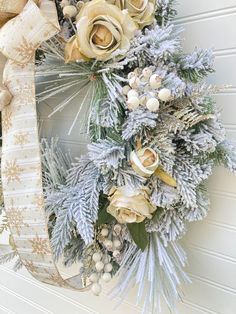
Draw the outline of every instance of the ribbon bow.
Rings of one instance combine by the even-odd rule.
[[[27,0],[0,0],[0,27],[1,27],[9,20],[14,17],[21,12],[27,2]]]
[[[37,117],[35,97],[35,81],[34,77],[35,57],[35,52],[42,42],[49,39],[58,32],[59,28],[55,5],[53,1],[42,0],[39,8],[33,0],[29,0],[20,14],[6,23],[0,30],[0,50],[8,60],[4,69],[3,84],[8,88],[9,92],[5,89],[1,92],[3,108],[2,113],[3,142],[2,153],[2,183],[5,209],[15,246],[21,260],[31,274],[38,280],[54,285],[80,290],[86,288],[86,283],[80,275],[64,280],[61,276],[54,262],[52,250],[50,244],[45,215],[40,154],[40,145],[38,136]],[[11,4],[17,0],[1,1],[0,3]],[[14,99],[10,103],[11,93]],[[27,1],[16,1],[22,3]],[[8,106],[4,105],[10,102]]]

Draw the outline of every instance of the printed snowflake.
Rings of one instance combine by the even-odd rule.
[[[2,123],[2,127],[4,131],[4,132],[8,132],[9,130],[12,126],[12,112],[7,106],[3,112],[2,122],[0,123]]]
[[[37,234],[36,237],[34,239],[30,240],[32,247],[32,253],[35,253],[43,256],[44,255],[50,253],[49,243],[47,237],[46,239],[42,238],[40,238]]]
[[[22,173],[23,169],[18,165],[17,164],[16,159],[10,161],[6,161],[6,164],[4,168],[3,166],[3,175],[5,175],[7,179],[7,182],[8,184],[12,182],[21,182],[20,177]]]
[[[29,135],[30,134],[25,132],[21,132],[15,135],[14,136],[15,139],[14,144],[16,145],[20,145],[21,147],[29,142],[28,137]]]

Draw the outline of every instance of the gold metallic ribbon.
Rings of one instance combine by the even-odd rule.
[[[5,209],[15,246],[21,260],[30,273],[37,279],[46,283],[78,290],[83,290],[86,286],[85,280],[79,275],[66,280],[62,278],[54,262],[47,227],[47,220],[45,216],[40,153],[40,147],[38,133],[35,94],[35,81],[34,77],[35,59],[35,51],[43,41],[47,40],[57,33],[59,28],[55,5],[53,1],[42,0],[39,8],[34,1],[29,0],[20,14],[6,23],[0,30],[0,51],[8,58],[3,75],[3,83],[9,90],[13,98],[9,105],[3,106],[2,115],[3,142],[2,153],[2,181]],[[9,94],[5,91],[5,100],[7,104]]]

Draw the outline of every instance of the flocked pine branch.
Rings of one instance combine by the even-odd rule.
[[[212,50],[196,49],[192,54],[184,56],[184,55],[179,57],[181,58],[178,60],[179,68],[181,74],[185,79],[190,81],[196,83],[201,80],[210,73],[211,73],[215,70],[213,70],[213,65],[214,59]]]
[[[201,220],[206,217],[210,207],[210,200],[205,187],[202,185],[201,185],[197,188],[196,193],[197,199],[196,206],[192,208],[183,208],[183,218],[189,222]]]
[[[188,208],[195,207],[197,200],[196,189],[198,185],[208,178],[211,173],[211,165],[205,169],[201,165],[197,160],[195,160],[186,154],[185,152],[177,151],[176,156],[175,165],[173,168],[173,173],[175,178],[177,182],[177,190],[179,194],[184,205]]]
[[[210,154],[209,158],[212,158],[215,164],[218,165],[223,165],[229,169],[232,173],[236,173],[236,150],[234,146],[229,141],[225,140],[219,144],[216,148],[215,152],[214,152],[211,154]]]
[[[156,14],[156,19],[159,25],[164,25],[174,18],[177,14],[177,12],[175,8],[176,2],[175,0],[157,0],[156,3],[157,7]]]
[[[94,231],[93,225],[96,221],[98,216],[99,202],[99,195],[101,188],[99,181],[100,173],[95,165],[91,162],[84,167],[82,166],[81,172],[78,176],[78,182],[74,186],[69,188],[65,187],[59,192],[62,196],[63,203],[62,207],[71,213],[64,217],[72,217],[74,222],[76,226],[76,229],[81,236],[87,245],[93,241]],[[72,181],[77,179],[72,178]],[[73,169],[74,173],[77,172]],[[59,200],[59,194],[58,197]]]
[[[163,242],[165,246],[167,246],[169,242],[173,242],[178,240],[184,233],[186,229],[186,225],[183,214],[181,210],[181,204],[177,202],[175,206],[169,206],[164,210],[160,216],[161,217],[154,217],[153,221],[148,222],[146,226],[146,230],[150,233],[157,232],[159,236]]]
[[[111,169],[117,169],[121,163],[122,160],[125,159],[124,151],[124,147],[120,145],[119,145],[113,141],[105,140],[100,140],[100,141],[88,145],[88,154],[90,158],[91,161],[99,168],[105,171]]]
[[[156,122],[158,115],[155,113],[153,113],[142,108],[139,108],[135,110],[130,112],[123,126],[123,138],[124,140],[128,140],[137,135],[141,135],[143,130],[149,129],[153,129],[156,127],[157,121]]]
[[[58,260],[63,253],[65,249],[65,248],[70,241],[72,237],[72,233],[74,229],[73,226],[73,219],[72,212],[66,208],[59,208],[57,211],[57,216],[55,225],[53,227],[53,231],[51,237],[51,243],[54,253],[55,259]]]
[[[166,68],[174,55],[179,53],[181,51],[180,38],[179,34],[182,32],[182,29],[170,24],[164,27],[157,25],[152,28],[148,28],[143,32],[139,31],[136,35],[130,42],[130,48],[123,59],[117,58],[117,56],[120,56],[120,52],[116,50],[114,57],[111,62],[104,64],[104,68],[110,71],[113,69],[118,69],[122,70],[124,67],[128,67],[132,68],[136,66],[143,67],[153,65],[157,68],[159,64],[161,68]]]
[[[49,141],[42,139],[41,142],[42,162],[43,178],[43,182],[45,189],[57,189],[61,185],[65,183],[67,175],[67,172],[71,166],[72,159],[69,154],[64,153],[61,149],[59,144],[59,140],[53,138]]]
[[[180,282],[190,282],[183,270],[186,260],[186,256],[183,250],[176,242],[171,242],[166,248],[155,232],[150,235],[150,240],[149,245],[144,252],[138,251],[131,247],[129,249],[124,256],[124,258],[116,275],[119,279],[118,283],[111,293],[111,297],[118,297],[123,300],[128,290],[135,284],[138,286],[137,301],[138,304],[143,298],[145,301],[142,313],[157,313],[161,311],[161,300],[163,297],[170,309],[174,311],[176,303],[180,296],[179,285],[180,287]]]
[[[4,247],[1,247],[0,261],[0,265],[3,264],[7,263],[11,261],[17,256],[17,252],[9,248],[6,248],[5,244]]]
[[[13,270],[17,272],[17,271],[21,270],[24,265],[23,264],[22,260],[19,258],[18,258],[15,263],[13,267]]]

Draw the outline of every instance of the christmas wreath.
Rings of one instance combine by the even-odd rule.
[[[175,312],[175,304],[181,294],[181,283],[190,281],[183,270],[186,260],[185,253],[177,241],[185,234],[187,223],[203,219],[207,214],[210,205],[205,184],[215,165],[222,164],[236,173],[236,155],[233,147],[225,138],[225,132],[212,96],[216,89],[205,84],[205,77],[213,71],[213,54],[211,50],[196,49],[192,54],[184,54],[179,36],[182,30],[170,22],[176,14],[172,0],[93,0],[89,1],[63,0],[20,1],[0,0],[0,51],[8,59],[3,76],[3,85],[0,92],[0,104],[2,112],[2,189],[1,206],[3,218],[1,229],[10,228],[10,245],[1,251],[1,263],[17,256],[16,269],[24,265],[35,278],[47,283],[78,290],[91,289],[95,295],[99,295],[103,284],[115,277],[120,278],[110,295],[123,299],[131,285],[135,283],[138,287],[137,301],[144,300],[143,313],[158,313],[163,298],[171,310]],[[74,100],[78,105],[68,133],[75,128],[79,138],[83,132],[89,137],[87,153],[74,159],[62,149],[60,141],[43,139],[39,143],[35,95],[39,106],[56,96],[57,102],[49,116],[66,109]],[[68,266],[77,263],[78,275],[65,279],[60,275],[56,263],[60,259]]]

